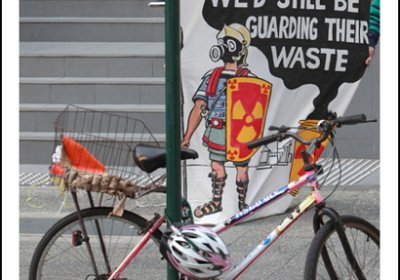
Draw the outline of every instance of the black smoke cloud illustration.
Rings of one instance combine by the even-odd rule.
[[[260,49],[267,58],[272,74],[283,79],[285,86],[291,90],[306,84],[314,84],[319,87],[320,93],[313,101],[314,111],[309,114],[308,119],[321,119],[327,115],[329,103],[337,96],[339,86],[344,83],[351,83],[359,80],[365,72],[365,60],[368,55],[368,41],[367,36],[370,0],[205,0],[203,8],[203,17],[209,25],[217,30],[221,30],[223,26],[233,23],[240,23],[248,28],[252,38],[251,45]]]

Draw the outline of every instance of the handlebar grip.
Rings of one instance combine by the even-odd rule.
[[[286,132],[290,130],[292,128],[288,127],[287,127],[283,125],[279,127],[275,126],[270,126],[269,129],[271,131]]]
[[[365,122],[367,121],[366,115],[364,114],[357,114],[359,115],[354,115],[345,117],[341,117],[335,120],[336,124],[341,125],[352,125]]]
[[[270,131],[279,131],[280,129],[280,127],[275,126],[271,125],[269,128]]]
[[[278,134],[272,134],[274,135],[270,135],[247,143],[247,147],[250,149],[252,149],[263,145],[267,145],[268,144],[279,140],[280,139],[280,135]]]

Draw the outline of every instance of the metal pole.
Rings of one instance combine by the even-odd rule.
[[[180,145],[180,64],[180,13],[179,0],[165,0],[165,53],[166,75],[166,137],[167,159],[167,204],[166,211],[167,219],[171,222],[179,222],[181,218],[180,206],[181,202]],[[178,280],[178,272],[172,266],[168,265],[168,280]]]

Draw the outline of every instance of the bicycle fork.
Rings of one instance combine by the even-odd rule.
[[[362,271],[360,266],[355,257],[352,250],[348,239],[345,232],[345,227],[342,220],[341,216],[332,208],[325,207],[325,203],[322,203],[316,207],[318,207],[315,213],[313,221],[314,232],[316,233],[324,224],[323,220],[323,216],[327,216],[330,219],[334,221],[335,229],[338,235],[342,245],[347,258],[352,268],[356,275],[359,280],[365,280],[366,278]],[[321,253],[321,254],[326,267],[328,273],[331,279],[338,279],[338,278],[334,269],[327,250],[324,246]]]

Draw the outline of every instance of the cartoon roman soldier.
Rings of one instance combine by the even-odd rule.
[[[215,62],[221,60],[225,64],[209,71],[202,77],[202,82],[193,97],[194,105],[189,115],[186,130],[181,145],[187,147],[194,132],[204,118],[206,127],[203,137],[203,143],[208,149],[211,166],[212,198],[209,202],[195,208],[194,215],[199,218],[204,216],[222,211],[222,196],[227,176],[224,163],[232,162],[236,170],[236,184],[238,196],[238,209],[242,210],[247,207],[246,196],[249,183],[248,171],[250,158],[256,152],[247,148],[246,143],[261,137],[263,132],[264,123],[271,91],[271,84],[256,77],[247,67],[246,60],[251,39],[248,29],[240,24],[234,23],[229,25],[225,25],[217,35],[218,44],[211,47],[210,52],[210,59]]]

